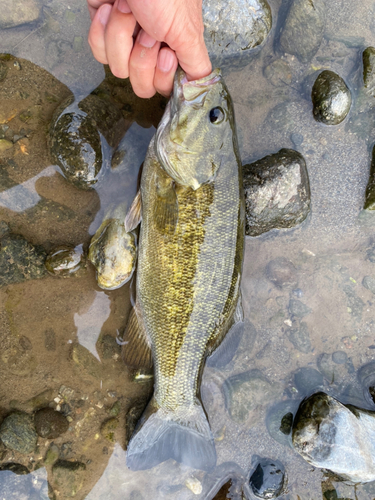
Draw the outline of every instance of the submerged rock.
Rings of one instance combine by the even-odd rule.
[[[375,278],[374,278],[371,276],[365,276],[363,279],[362,283],[365,288],[369,290],[374,294],[375,294]]]
[[[325,5],[323,0],[294,0],[289,9],[285,23],[280,36],[280,44],[282,49],[289,54],[296,55],[301,62],[305,63],[309,62],[319,49],[324,33],[326,19],[325,12]]]
[[[27,280],[41,278],[46,275],[46,271],[44,265],[46,254],[44,250],[41,246],[35,246],[19,235],[7,234],[0,240],[0,287],[14,283],[20,283]]]
[[[370,103],[371,107],[375,105],[375,47],[367,47],[363,53],[363,71],[364,91],[366,95],[370,98],[372,102]]]
[[[34,22],[38,20],[41,14],[42,4],[39,0],[2,0],[0,12],[0,28],[3,29],[10,28]]]
[[[311,396],[302,402],[294,419],[292,438],[294,448],[306,461],[316,467],[327,469],[353,483],[375,481],[375,412],[363,410],[350,405],[345,405],[324,393],[320,392]]]
[[[317,78],[313,86],[311,95],[313,104],[313,112],[314,118],[318,121],[328,125],[336,125],[342,122],[347,115],[350,109],[352,100],[350,91],[342,78],[332,71],[324,70]]]
[[[284,257],[279,257],[269,262],[266,267],[266,276],[276,287],[281,288],[293,288],[297,283],[297,272],[295,267],[292,262]]]
[[[63,460],[59,460],[52,466],[53,480],[54,484],[59,490],[62,498],[68,498],[73,497],[82,489],[86,467],[82,462],[72,462]]]
[[[5,418],[0,427],[0,438],[6,447],[23,454],[31,453],[34,451],[37,441],[37,434],[35,430],[33,419],[31,416],[23,412],[14,412]]]
[[[281,86],[290,85],[292,80],[292,74],[290,66],[287,62],[282,59],[277,59],[264,68],[264,75],[271,83],[273,85],[277,87]]]
[[[323,378],[322,374],[315,369],[310,367],[303,367],[296,372],[294,376],[294,381],[295,385],[299,392],[303,394],[310,393],[318,388],[323,386]]]
[[[86,260],[83,251],[82,244],[75,247],[63,246],[56,248],[48,255],[45,262],[45,266],[48,272],[52,275],[62,276],[64,277],[72,275],[76,273],[81,269],[85,267]]]
[[[226,1],[203,0],[203,9],[204,35],[205,41],[213,66],[221,66],[230,60],[231,65],[236,60],[240,62],[249,60],[246,56],[250,54],[253,48],[263,43],[270,31],[272,26],[272,15],[270,7],[266,0],[241,0],[225,2]]]
[[[266,458],[261,458],[256,465],[255,469],[249,480],[250,486],[253,492],[258,498],[267,499],[271,499],[275,498],[281,494],[283,488],[284,482],[285,469],[283,465],[280,461]]]
[[[267,156],[262,159],[243,167],[243,173],[246,209],[246,235],[256,236],[276,228],[291,228],[304,221],[310,210],[310,193],[309,180],[305,161],[301,154],[293,150],[282,149],[277,153]]]
[[[364,209],[371,210],[375,210],[375,147],[374,145],[372,152],[372,160],[371,162],[369,178],[366,189],[365,198]]]
[[[297,350],[305,354],[311,352],[311,345],[310,336],[307,324],[305,322],[301,322],[300,324],[295,327],[290,329],[288,336],[290,341],[294,346]]]
[[[98,285],[104,289],[110,290],[118,288],[130,280],[133,274],[135,268],[137,252],[135,238],[134,234],[126,232],[124,225],[124,221],[117,218],[109,218],[104,221],[96,232],[92,239],[90,244],[88,258],[95,267]]]
[[[246,372],[234,375],[228,378],[223,385],[223,390],[227,409],[232,419],[238,423],[244,423],[249,417],[251,412],[259,406],[269,403],[276,395],[278,391],[277,385],[271,383],[259,370],[256,369]]]
[[[65,416],[60,413],[52,408],[47,407],[40,410],[35,414],[35,427],[38,434],[40,436],[47,439],[55,439],[68,430],[69,423]]]

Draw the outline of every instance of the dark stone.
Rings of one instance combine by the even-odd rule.
[[[289,311],[292,316],[295,316],[301,318],[311,313],[312,311],[310,308],[300,301],[295,299],[291,299],[289,303]]]
[[[348,306],[350,310],[350,314],[357,320],[361,320],[363,311],[365,305],[363,301],[356,293],[353,285],[349,284],[342,287],[347,297]]]
[[[0,427],[0,438],[7,448],[24,454],[31,453],[34,451],[37,441],[37,434],[35,430],[33,419],[31,416],[23,412],[14,412],[5,418]]]
[[[222,66],[229,62],[232,65],[241,65],[247,62],[252,52],[252,49],[263,43],[270,31],[272,26],[272,15],[270,7],[266,0],[249,0],[223,1],[203,0],[203,8],[204,36],[207,47],[213,67]]]
[[[47,270],[51,275],[65,277],[75,274],[86,266],[86,259],[83,250],[83,245],[81,244],[75,247],[65,246],[60,246],[51,251],[48,255],[45,262],[45,266]]]
[[[282,417],[279,430],[285,435],[289,435],[291,431],[293,422],[293,414],[292,412],[288,412]]]
[[[225,483],[220,489],[212,500],[226,500],[229,498],[233,498],[231,494],[231,491],[233,484],[231,479]]]
[[[17,475],[26,475],[30,473],[30,470],[25,466],[24,465],[12,462],[8,462],[0,465],[0,471],[10,471]]]
[[[291,261],[288,260],[284,257],[279,257],[269,262],[266,268],[266,274],[268,279],[279,288],[286,288],[295,286],[297,283],[297,274],[296,269]]]
[[[350,109],[352,100],[350,91],[342,78],[332,71],[324,70],[317,78],[313,86],[311,95],[313,106],[313,115],[316,120],[327,125],[336,125],[342,122],[347,115]]]
[[[372,152],[372,157],[370,169],[369,179],[367,184],[365,198],[364,209],[373,210],[375,210],[375,147],[374,145]],[[374,260],[375,262],[375,257]]]
[[[290,228],[302,223],[310,212],[310,191],[309,180],[305,161],[301,154],[293,150],[282,149],[277,153],[267,156],[251,164],[243,165],[243,174],[246,209],[246,234],[250,236],[256,236],[275,228]]]
[[[307,367],[303,367],[296,372],[294,376],[294,381],[295,385],[299,392],[303,394],[310,393],[318,388],[322,387],[323,383],[323,377],[320,372],[313,368]]]
[[[121,352],[121,346],[119,345],[114,337],[108,334],[106,334],[99,338],[99,342],[97,344],[99,350],[100,350],[103,359],[109,359],[116,355],[120,356]]]
[[[0,82],[4,80],[5,79],[7,74],[8,68],[6,64],[0,61]]]
[[[325,6],[323,0],[294,0],[289,9],[285,23],[280,36],[280,43],[281,49],[290,54],[296,55],[301,62],[306,63],[310,61],[319,49],[324,33],[326,17],[325,14]]]
[[[363,53],[363,73],[364,89],[366,96],[371,99],[371,107],[375,105],[375,47],[367,47]]]
[[[98,182],[100,174],[105,163],[103,158],[100,135],[97,129],[96,122],[85,115],[77,112],[72,112],[56,116],[52,120],[50,127],[49,146],[52,159],[56,164],[60,166],[66,179],[72,183],[77,187],[83,189],[89,189]]]
[[[35,417],[35,427],[37,432],[41,437],[49,439],[55,439],[68,430],[69,424],[68,420],[60,413],[52,408],[44,408],[36,412]]]
[[[267,499],[277,498],[283,490],[285,469],[282,463],[277,460],[273,460],[266,458],[262,458],[258,462],[250,478],[250,485],[253,492],[257,497]]]
[[[299,326],[290,329],[288,336],[290,341],[296,349],[305,354],[311,352],[311,345],[309,332],[307,324],[305,322],[301,322]]]
[[[347,354],[343,351],[337,351],[332,354],[332,359],[334,363],[339,364],[344,364],[347,362],[348,358]]]
[[[365,399],[371,408],[375,403],[375,362],[373,361],[366,364],[359,369],[357,375],[360,385],[362,388]]]
[[[44,249],[40,246],[34,246],[19,235],[9,234],[3,237],[0,241],[0,287],[14,283],[19,283],[28,280],[41,278],[46,275],[46,271],[44,267],[44,262],[46,255]]]

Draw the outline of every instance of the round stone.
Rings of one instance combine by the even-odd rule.
[[[348,358],[347,354],[343,351],[337,351],[332,354],[332,359],[334,363],[339,364],[344,364],[346,363]]]
[[[68,420],[60,413],[51,408],[47,407],[40,410],[35,414],[35,427],[37,432],[41,437],[49,439],[53,439],[58,437],[64,433],[68,430],[69,424]]]
[[[267,499],[275,498],[280,495],[283,487],[285,470],[283,465],[279,461],[266,458],[260,459],[255,469],[250,478],[250,485],[253,492],[257,497]]]
[[[336,125],[342,122],[349,112],[351,106],[352,100],[350,91],[342,78],[332,71],[324,70],[317,78],[313,86],[311,96],[313,104],[313,115],[316,120],[327,125]]]
[[[24,454],[30,453],[34,451],[37,441],[37,433],[36,433],[32,417],[26,413],[22,412],[14,412],[4,419],[0,427],[0,438],[6,447]]]

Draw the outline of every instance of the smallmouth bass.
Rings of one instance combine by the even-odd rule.
[[[140,190],[125,220],[125,226],[128,231],[134,228],[142,218],[139,243],[135,307],[131,313],[124,337],[123,356],[126,363],[133,366],[150,366],[153,359],[155,379],[154,395],[140,420],[127,448],[127,466],[133,470],[148,469],[170,458],[198,469],[209,470],[216,465],[216,453],[213,437],[199,397],[199,386],[205,358],[219,345],[225,335],[235,323],[242,320],[240,289],[244,242],[244,199],[242,189],[242,178],[232,102],[219,70],[202,79],[189,82],[180,68],[176,74],[173,93],[155,135],[150,144],[143,168]]]

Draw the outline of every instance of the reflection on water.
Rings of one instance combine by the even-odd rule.
[[[291,419],[303,398],[320,390],[344,403],[374,410],[372,369],[357,370],[374,360],[375,264],[374,215],[362,210],[370,163],[370,150],[375,137],[373,108],[363,101],[361,55],[364,48],[375,43],[374,2],[325,2],[325,29],[315,56],[306,62],[301,51],[285,54],[280,47],[280,31],[287,11],[285,2],[272,0],[273,27],[268,39],[246,67],[222,68],[234,102],[243,163],[250,163],[282,148],[294,148],[304,156],[310,178],[312,211],[302,226],[247,239],[242,285],[245,324],[209,362],[203,374],[202,397],[215,439],[218,458],[216,470],[209,475],[169,461],[149,471],[133,473],[126,468],[125,442],[129,439],[130,417],[141,412],[151,394],[150,377],[138,378],[123,365],[115,332],[124,330],[130,305],[130,285],[105,293],[98,289],[93,268],[75,278],[48,277],[0,288],[0,420],[16,410],[32,415],[40,408],[53,406],[69,420],[69,431],[53,439],[55,456],[49,439],[39,437],[36,452],[27,455],[0,445],[0,463],[24,466],[32,473],[18,476],[11,470],[0,470],[0,496],[7,498],[52,498],[51,489],[65,499],[74,492],[76,498],[115,498],[146,499],[152,490],[152,499],[210,500],[221,490],[237,498],[253,470],[255,456],[281,461],[286,470],[287,486],[279,499],[346,498],[364,500],[375,497],[374,483],[354,487],[311,467],[291,448]],[[125,212],[136,192],[139,171],[148,144],[163,111],[163,99],[144,101],[134,98],[127,84],[105,75],[102,66],[93,60],[86,39],[89,22],[85,4],[77,0],[66,3],[46,1],[35,24],[6,29],[0,35],[0,50],[31,61],[1,59],[0,69],[7,75],[1,83],[0,138],[8,149],[0,152],[0,219],[10,227],[0,226],[0,235],[10,230],[49,251],[58,244],[83,245],[85,250],[103,219],[119,210]],[[111,101],[120,109],[126,132],[115,154],[115,160],[94,190],[84,192],[68,184],[48,159],[45,135],[54,110],[70,93],[62,83],[67,84],[79,101],[89,93]],[[333,70],[342,77],[352,92],[353,104],[348,116],[339,126],[326,126],[314,121],[310,94],[318,70]],[[79,463],[79,470],[69,469],[71,463]],[[243,492],[252,499],[248,485]],[[67,480],[59,483],[58,474]]]

